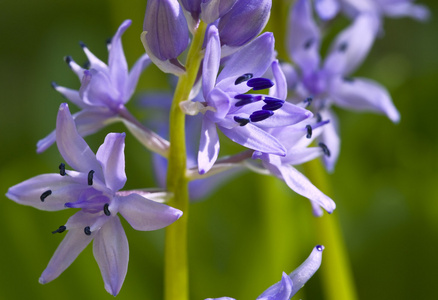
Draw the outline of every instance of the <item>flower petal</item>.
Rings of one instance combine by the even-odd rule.
[[[205,52],[205,56],[203,61],[202,70],[202,85],[204,98],[207,99],[208,95],[215,85],[220,63],[221,55],[221,46],[218,31],[216,25],[212,25],[208,27],[207,38],[207,42]]]
[[[217,159],[220,147],[218,133],[217,134],[216,124],[206,117],[204,117],[202,124],[200,142],[198,156],[198,169],[200,174],[203,174],[209,171]]]
[[[72,116],[71,115],[67,104],[63,103],[60,107],[57,118],[56,133],[56,139],[58,148],[61,155],[70,166],[79,171],[88,173],[90,170],[94,170],[96,174],[103,181],[103,176],[101,167],[95,156],[83,138],[78,133]]]
[[[110,44],[108,61],[109,69],[109,73],[112,83],[118,91],[124,91],[126,83],[128,76],[128,68],[121,40],[121,37],[126,30],[131,24],[131,20],[125,20],[120,26],[115,34],[112,39]]]
[[[291,296],[293,286],[293,282],[287,274],[283,272],[281,281],[275,284],[270,287],[259,296],[256,300],[289,300]]]
[[[393,3],[389,0],[387,4],[381,2],[382,9],[385,15],[392,17],[396,17],[394,18],[408,16],[420,21],[427,21],[430,17],[430,11],[426,6],[422,5],[415,4],[409,3],[412,1],[395,1],[401,3]]]
[[[119,206],[119,212],[129,223],[135,230],[149,231],[163,228],[174,222],[181,217],[182,213],[180,210],[171,207],[145,198],[137,194],[131,194],[127,196],[118,196],[116,199]]]
[[[203,21],[209,24],[214,22],[219,18],[223,16],[226,13],[232,8],[236,1],[237,0],[202,0],[201,5],[200,3],[201,11],[201,16],[200,16]]]
[[[287,91],[288,85],[286,79],[286,77],[278,61],[279,60],[274,60],[271,65],[272,71],[274,78],[274,87],[270,89],[269,94],[271,96],[279,99],[286,100],[287,96]]]
[[[129,73],[128,78],[128,79],[125,86],[123,99],[122,99],[124,104],[126,104],[132,96],[134,92],[141,74],[144,70],[150,64],[151,60],[147,54],[144,54],[138,59],[134,65]]]
[[[69,230],[60,245],[59,245],[44,271],[39,279],[39,283],[43,284],[47,283],[55,279],[67,268],[71,265],[71,264],[82,251],[91,241],[95,234],[88,235],[84,234],[83,228],[79,229],[73,229]]]
[[[400,118],[400,114],[395,107],[387,90],[382,86],[376,82],[365,78],[355,78],[352,80],[346,80],[338,79],[333,81],[331,87],[331,95],[335,102],[340,106],[352,109],[364,111],[371,111],[385,114],[389,119],[395,123],[399,122]]]
[[[322,127],[322,132],[319,140],[326,145],[330,152],[330,156],[324,155],[323,160],[326,168],[328,172],[333,172],[340,153],[340,141],[339,132],[338,119],[334,112],[329,109],[321,110],[320,114],[324,120],[330,120],[330,122]]]
[[[88,105],[84,103],[80,96],[79,91],[77,90],[75,90],[54,84],[52,84],[52,85],[56,91],[63,95],[64,97],[76,105],[80,108],[84,109],[84,108],[88,107]]]
[[[315,1],[315,9],[318,15],[321,19],[326,21],[329,20],[333,19],[339,11],[340,7],[339,1],[337,0],[319,0]]]
[[[125,133],[109,133],[106,137],[103,144],[99,148],[96,154],[96,158],[101,164],[105,180],[106,185],[114,192],[120,190],[125,184],[127,179],[125,172],[125,158],[124,154],[125,140]]]
[[[119,217],[115,216],[110,218],[105,224],[97,233],[93,243],[93,254],[99,266],[105,285],[106,291],[114,296],[118,294],[121,288],[127,273],[129,257],[129,250],[128,241],[124,230],[121,224]]]

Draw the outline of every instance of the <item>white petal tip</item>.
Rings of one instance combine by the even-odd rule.
[[[39,281],[40,284],[45,284],[48,282],[42,277],[40,277],[38,281]]]

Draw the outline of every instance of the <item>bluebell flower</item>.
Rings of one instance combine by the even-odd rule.
[[[314,246],[314,248],[309,257],[296,269],[292,273],[288,275],[283,272],[281,281],[273,285],[263,292],[256,300],[288,300],[296,294],[313,275],[319,268],[321,264],[322,257],[322,253],[325,247],[321,245]],[[219,298],[209,298],[205,300],[235,300],[234,298],[226,297],[221,297]]]
[[[158,67],[164,72],[179,75],[184,74],[185,69],[178,60],[178,56],[187,48],[189,41],[189,30],[185,16],[179,3],[177,0],[148,0],[147,4],[143,28],[144,31],[141,35],[141,40],[147,53],[153,62]]]
[[[221,45],[217,28],[213,25],[209,27],[208,38],[202,70],[202,93],[205,101],[196,103],[199,110],[187,113],[194,114],[198,111],[204,112],[198,158],[199,173],[202,174],[206,172],[212,167],[218,156],[219,150],[219,140],[216,126],[230,139],[248,148],[267,153],[282,155],[286,154],[284,147],[280,142],[266,131],[267,128],[280,127],[294,124],[312,116],[312,113],[300,107],[287,103],[282,99],[260,94],[244,94],[252,89],[255,91],[272,87],[274,83],[269,79],[261,77],[274,62],[274,39],[272,33],[264,33],[227,59],[222,70],[218,76],[221,54]],[[282,72],[278,67],[275,72]]]
[[[202,0],[202,3],[200,4],[201,10],[201,18],[204,22],[208,23],[212,23],[219,19],[220,18],[228,12],[229,12],[235,3],[239,2],[239,0]]]
[[[375,81],[363,78],[351,78],[351,73],[362,63],[369,51],[374,41],[378,31],[378,21],[374,15],[362,14],[357,17],[352,24],[338,35],[331,47],[325,61],[321,63],[319,49],[321,42],[321,34],[312,16],[312,11],[309,1],[303,0],[298,0],[292,8],[290,18],[289,49],[291,57],[300,70],[296,70],[291,66],[285,66],[284,71],[288,80],[289,87],[294,90],[296,96],[292,101],[296,103],[311,96],[314,112],[331,121],[324,129],[320,139],[330,150],[332,155],[323,157],[327,168],[332,171],[339,153],[339,138],[337,132],[337,120],[329,106],[334,105],[350,109],[364,111],[371,111],[384,114],[394,122],[398,122],[400,117],[387,90]]]
[[[118,294],[125,278],[127,271],[129,256],[128,241],[117,213],[120,213],[134,229],[148,231],[163,228],[174,222],[182,215],[181,211],[160,203],[144,198],[149,196],[156,197],[153,193],[126,191],[118,191],[124,186],[126,181],[124,151],[124,145],[125,134],[109,133],[95,155],[77,131],[74,120],[69,111],[67,104],[62,104],[58,112],[56,132],[56,140],[59,151],[67,164],[73,167],[76,171],[67,170],[63,162],[59,167],[60,173],[45,174],[39,175],[16,185],[9,189],[6,196],[17,203],[34,207],[41,210],[54,211],[72,208],[80,210],[70,217],[65,225],[61,226],[52,233],[68,232],[40,277],[39,282],[45,284],[57,278],[76,258],[93,239],[93,252],[100,269],[105,285],[105,289],[114,296]]]
[[[79,91],[53,84],[53,87],[66,98],[79,107],[81,110],[73,115],[77,129],[80,135],[84,137],[96,132],[111,123],[118,121],[123,121],[130,131],[147,147],[156,152],[166,155],[169,146],[168,142],[140,124],[127,110],[125,105],[133,95],[140,75],[150,62],[149,57],[145,54],[140,57],[129,72],[121,41],[122,35],[131,24],[131,20],[126,20],[121,25],[108,45],[109,51],[108,65],[99,59],[82,43],[83,49],[91,65],[88,70],[79,66],[71,57],[67,57],[66,61],[72,70],[78,77],[82,84]],[[54,131],[37,143],[37,153],[43,152],[56,141],[56,135]]]

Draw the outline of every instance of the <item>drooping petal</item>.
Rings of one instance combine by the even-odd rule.
[[[75,201],[80,194],[88,186],[77,183],[75,179],[68,176],[62,176],[59,174],[42,174],[22,182],[10,188],[6,194],[8,198],[20,204],[27,205],[43,210],[49,211],[53,211],[65,209],[64,205],[66,202]]]
[[[353,24],[339,34],[331,47],[330,52],[325,61],[324,70],[330,74],[339,74],[340,76],[344,76],[348,75],[356,69],[360,65],[367,55],[373,44],[378,30],[378,24],[379,22],[375,15],[369,14],[361,14],[354,20]]]
[[[114,296],[118,294],[121,288],[127,273],[129,257],[129,250],[128,241],[124,230],[121,224],[119,217],[115,216],[110,218],[100,230],[96,234],[93,244],[93,254],[99,266],[104,283],[106,291]]]
[[[203,61],[202,72],[202,88],[204,97],[206,100],[208,95],[215,85],[220,63],[221,53],[221,48],[218,31],[216,25],[212,25],[208,27],[207,38],[207,42],[205,52],[205,56]]]
[[[83,229],[77,229],[69,230],[60,245],[59,245],[44,271],[39,279],[40,284],[45,284],[55,279],[67,268],[71,265],[71,264],[82,251],[91,241],[96,233],[91,233],[91,235],[86,235]]]
[[[198,169],[200,174],[203,174],[209,171],[217,159],[220,147],[218,134],[217,133],[216,124],[206,117],[204,117],[202,124],[200,142],[198,156]]]
[[[290,296],[292,292],[293,284],[292,280],[290,278],[287,274],[283,272],[281,281],[275,284],[270,287],[259,296],[256,300],[290,300]]]
[[[120,214],[126,219],[133,228],[137,230],[148,231],[160,229],[165,227],[176,221],[183,213],[179,210],[171,207],[145,198],[137,194],[131,194],[127,196],[117,196],[116,198]]]
[[[386,89],[375,81],[363,78],[355,78],[351,80],[345,80],[339,79],[332,82],[331,89],[331,96],[337,105],[351,109],[363,111],[371,111],[385,114],[390,120],[396,123],[400,120],[400,115],[393,103],[391,97]]]
[[[56,133],[54,129],[51,133],[42,139],[40,139],[37,143],[37,148],[36,152],[39,153],[41,153],[48,149],[52,144],[56,142]]]
[[[295,148],[289,149],[288,148],[286,157],[282,158],[281,160],[283,164],[298,165],[312,160],[323,155],[323,150],[319,147],[297,147]]]
[[[70,166],[79,171],[88,173],[90,170],[94,170],[97,176],[103,180],[103,176],[101,167],[94,154],[85,141],[78,133],[76,129],[75,123],[71,115],[67,104],[63,103],[60,107],[57,118],[56,133],[56,139],[58,148],[61,155]]]
[[[231,56],[227,61],[223,69],[217,79],[217,87],[226,92],[230,91],[238,93],[246,93],[250,88],[245,83],[235,84],[236,79],[246,73],[250,73],[255,77],[261,77],[269,67],[274,59],[274,47],[275,41],[272,33],[266,32],[255,39],[250,43]]]
[[[340,7],[339,0],[316,0],[315,3],[315,9],[318,15],[321,19],[326,21],[329,20],[333,19],[339,11]]]
[[[289,275],[293,283],[292,292],[290,296],[291,297],[297,293],[304,285],[314,274],[319,268],[321,264],[322,257],[322,253],[325,247],[321,245],[316,245],[313,249],[311,253],[307,259],[297,268]]]
[[[99,148],[96,154],[97,159],[101,164],[105,180],[106,185],[114,192],[120,190],[125,184],[127,179],[125,171],[125,157],[124,153],[125,141],[125,133],[109,133],[106,137],[103,144]]]
[[[221,17],[226,13],[232,8],[236,1],[237,0],[202,0],[201,5],[201,18],[204,22],[208,23],[212,23],[214,22]]]
[[[129,73],[128,78],[128,79],[125,86],[123,99],[122,99],[124,104],[126,104],[132,96],[134,92],[141,74],[150,63],[151,61],[148,55],[144,54],[138,59],[134,65]]]
[[[126,83],[128,76],[128,68],[121,40],[121,37],[126,30],[131,24],[131,20],[125,20],[120,26],[111,41],[109,52],[108,62],[109,68],[109,76],[110,74],[112,84],[120,91],[124,91]]]
[[[319,29],[312,17],[312,12],[309,0],[298,0],[291,8],[289,27],[288,46],[290,55],[295,62],[296,62],[304,74],[313,73],[319,66],[320,59],[319,52],[321,40]]]

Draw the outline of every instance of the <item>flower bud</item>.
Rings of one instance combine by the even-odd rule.
[[[233,6],[237,1],[235,0],[202,0],[201,7],[201,18],[204,22],[208,23],[212,23],[214,22],[228,12]]]
[[[147,4],[144,23],[143,27],[144,31],[140,37],[147,53],[153,62],[161,69],[165,72],[172,73],[178,75],[184,72],[184,67],[181,66],[176,58],[187,48],[189,40],[189,33],[186,20],[183,13],[182,9],[177,0],[148,0]]]
[[[237,0],[232,8],[224,15],[221,18],[218,26],[221,43],[222,45],[226,45],[232,47],[239,47],[244,45],[257,36],[264,28],[269,18],[272,2],[272,0]]]
[[[185,10],[189,12],[194,20],[198,20],[201,12],[201,1],[203,0],[181,0],[181,3]]]

